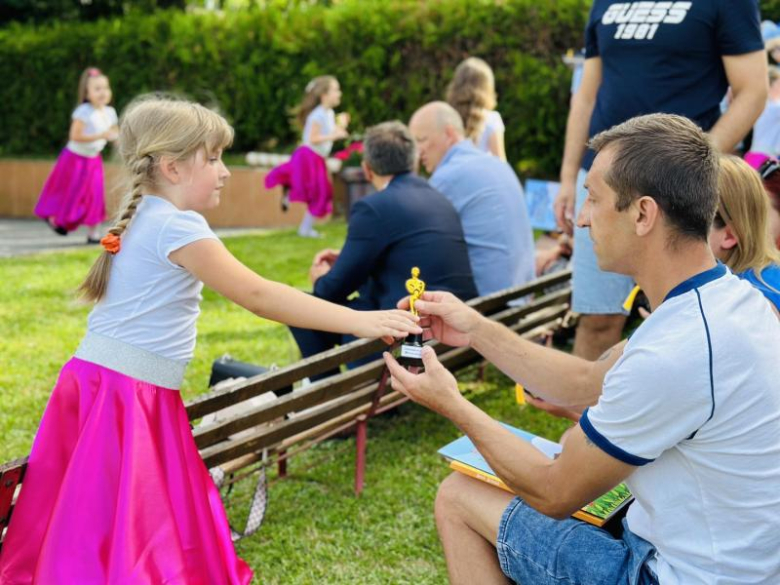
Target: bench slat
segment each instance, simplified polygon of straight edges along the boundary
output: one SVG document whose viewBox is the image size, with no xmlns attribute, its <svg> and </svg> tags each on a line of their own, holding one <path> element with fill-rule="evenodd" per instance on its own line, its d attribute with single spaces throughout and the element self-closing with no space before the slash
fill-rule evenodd
<svg viewBox="0 0 780 585">
<path fill-rule="evenodd" d="M 201 454 L 208 468 L 260 450 L 271 447 L 288 438 L 313 426 L 321 424 L 349 410 L 363 406 L 366 411 L 370 408 L 373 396 L 378 384 L 374 383 L 364 388 L 353 392 L 289 420 L 261 429 L 237 441 L 223 441 L 201 450 Z M 439 344 L 440 349 L 449 349 L 439 357 L 446 368 L 457 369 L 478 361 L 482 358 L 476 351 L 469 347 L 451 349 Z M 541 325 L 563 317 L 569 309 L 564 305 L 552 309 L 543 315 L 534 315 L 517 323 L 509 328 L 519 333 L 535 330 Z M 273 409 L 273 405 L 258 408 L 257 411 Z M 242 426 L 242 420 L 233 420 L 234 426 Z M 381 367 L 382 361 L 378 359 L 376 363 Z"/>
</svg>

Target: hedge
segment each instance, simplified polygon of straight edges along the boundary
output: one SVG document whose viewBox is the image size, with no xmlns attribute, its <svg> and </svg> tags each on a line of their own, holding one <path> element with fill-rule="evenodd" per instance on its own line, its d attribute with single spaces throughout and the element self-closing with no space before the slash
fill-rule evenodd
<svg viewBox="0 0 780 585">
<path fill-rule="evenodd" d="M 354 129 L 396 117 L 405 121 L 424 102 L 441 97 L 457 63 L 468 55 L 481 56 L 493 65 L 496 75 L 500 110 L 507 124 L 507 155 L 523 174 L 556 175 L 562 150 L 570 74 L 559 58 L 568 48 L 581 46 L 589 0 L 427 0 L 345 0 L 330 7 L 302 4 L 286 10 L 254 10 L 225 14 L 166 11 L 88 23 L 56 24 L 34 28 L 15 25 L 0 32 L 0 128 L 0 155 L 56 153 L 63 145 L 72 111 L 78 75 L 85 66 L 95 64 L 109 75 L 119 110 L 136 94 L 153 90 L 175 91 L 219 107 L 236 127 L 235 151 L 290 147 L 299 136 L 290 123 L 289 109 L 300 100 L 303 88 L 312 76 L 331 72 L 339 78 L 344 92 L 342 107 L 352 114 Z"/>
</svg>

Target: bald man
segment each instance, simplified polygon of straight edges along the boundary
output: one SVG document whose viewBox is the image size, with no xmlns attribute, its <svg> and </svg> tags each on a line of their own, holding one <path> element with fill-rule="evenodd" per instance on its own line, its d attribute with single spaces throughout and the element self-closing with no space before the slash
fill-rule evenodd
<svg viewBox="0 0 780 585">
<path fill-rule="evenodd" d="M 430 184 L 448 198 L 458 212 L 462 223 L 474 279 L 480 296 L 528 282 L 534 278 L 534 244 L 522 187 L 509 164 L 478 149 L 471 140 L 466 139 L 461 116 L 446 102 L 432 102 L 419 109 L 410 120 L 410 129 L 418 147 L 420 161 L 431 176 Z"/>
</svg>

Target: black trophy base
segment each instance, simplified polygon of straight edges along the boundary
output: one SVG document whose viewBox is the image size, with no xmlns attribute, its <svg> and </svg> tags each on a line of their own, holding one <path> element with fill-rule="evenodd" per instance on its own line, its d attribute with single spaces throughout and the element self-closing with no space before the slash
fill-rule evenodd
<svg viewBox="0 0 780 585">
<path fill-rule="evenodd" d="M 397 361 L 402 365 L 406 367 L 412 367 L 423 368 L 422 353 L 423 344 L 422 343 L 422 337 L 421 333 L 416 335 L 409 335 L 401 345 L 399 355 Z"/>
</svg>

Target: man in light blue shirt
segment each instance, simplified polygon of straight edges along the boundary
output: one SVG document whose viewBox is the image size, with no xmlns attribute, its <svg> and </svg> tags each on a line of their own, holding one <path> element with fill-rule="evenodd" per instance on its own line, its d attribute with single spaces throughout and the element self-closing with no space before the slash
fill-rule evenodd
<svg viewBox="0 0 780 585">
<path fill-rule="evenodd" d="M 475 282 L 480 296 L 528 282 L 534 278 L 534 244 L 522 187 L 509 164 L 478 149 L 470 140 L 466 139 L 462 120 L 457 112 L 445 102 L 432 102 L 419 109 L 411 118 L 410 129 L 417 143 L 421 162 L 431 175 L 430 184 L 449 199 L 459 214 L 462 223 Z"/>
</svg>

